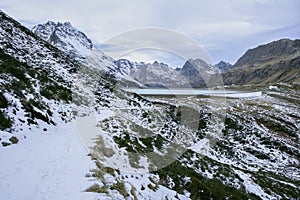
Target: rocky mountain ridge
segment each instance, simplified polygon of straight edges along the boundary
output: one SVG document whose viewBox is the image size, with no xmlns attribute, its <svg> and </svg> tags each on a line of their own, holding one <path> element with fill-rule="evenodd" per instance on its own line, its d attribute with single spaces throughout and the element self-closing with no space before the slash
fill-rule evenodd
<svg viewBox="0 0 300 200">
<path fill-rule="evenodd" d="M 237 85 L 252 84 L 269 84 L 281 82 L 300 82 L 300 40 L 281 39 L 281 40 L 276 41 L 263 45 L 257 47 L 249 50 L 233 65 L 233 68 L 222 74 L 223 79 L 225 84 L 233 84 Z"/>
<path fill-rule="evenodd" d="M 121 71 L 120 71 L 119 67 L 114 64 L 114 59 L 100 51 L 86 35 L 86 34 L 73 27 L 70 22 L 64 22 L 64 23 L 48 21 L 47 23 L 37 25 L 32 28 L 32 32 L 42 39 L 46 41 L 68 55 L 72 58 L 78 61 L 83 65 L 87 66 L 96 70 L 100 70 L 103 74 L 106 73 L 113 73 L 119 81 L 123 84 L 129 85 L 137 87 L 141 84 L 136 81 L 129 76 Z"/>
<path fill-rule="evenodd" d="M 153 77 L 153 73 L 144 69 L 143 67 L 142 73 L 144 78 L 148 76 L 152 76 L 152 84 L 145 84 L 148 86 L 161 86 L 163 85 L 161 80 L 166 80 L 166 83 L 171 83 L 171 85 L 178 87 L 208 87 L 210 79 L 217 79 L 217 74 L 221 75 L 225 85 L 264 84 L 269 84 L 281 82 L 300 82 L 299 56 L 300 56 L 299 40 L 283 39 L 262 45 L 249 50 L 233 65 L 222 61 L 213 67 L 200 60 L 193 60 L 191 59 L 186 62 L 182 68 L 178 68 L 175 70 L 179 73 L 174 73 L 173 68 L 170 68 L 166 71 L 162 64 L 161 69 L 165 73 L 163 78 L 158 71 L 158 75 Z M 146 81 L 141 78 L 138 78 L 139 70 L 136 66 L 143 66 L 147 65 L 143 63 L 141 64 L 135 64 L 134 72 L 127 71 L 126 73 L 133 77 L 136 80 L 141 82 Z M 179 82 L 179 84 L 174 84 L 175 82 Z M 133 69 L 131 63 L 131 71 Z"/>
<path fill-rule="evenodd" d="M 271 62 L 273 63 L 277 61 L 288 59 L 292 59 L 296 57 L 300 56 L 300 40 L 298 39 L 294 40 L 286 39 L 281 39 L 267 44 L 261 45 L 255 48 L 247 50 L 244 55 L 240 58 L 238 60 L 234 65 L 233 67 L 235 68 L 242 67 L 247 67 L 256 66 L 260 64 L 263 64 Z"/>
<path fill-rule="evenodd" d="M 117 65 L 119 70 L 131 77 L 135 80 L 139 82 L 145 87 L 152 87 L 181 88 L 204 87 L 212 75 L 218 73 L 218 69 L 214 66 L 209 65 L 201 59 L 190 59 L 186 61 L 182 68 L 175 68 L 163 63 L 160 63 L 156 61 L 152 63 L 137 62 L 133 62 L 125 59 L 121 59 L 113 62 Z"/>
</svg>

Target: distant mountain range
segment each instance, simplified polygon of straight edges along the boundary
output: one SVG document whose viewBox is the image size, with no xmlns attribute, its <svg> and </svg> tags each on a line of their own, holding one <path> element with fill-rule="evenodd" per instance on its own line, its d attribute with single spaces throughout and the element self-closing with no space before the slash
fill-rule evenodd
<svg viewBox="0 0 300 200">
<path fill-rule="evenodd" d="M 208 81 L 212 75 L 219 72 L 218 68 L 220 65 L 220 71 L 227 71 L 232 66 L 229 64 L 224 62 L 219 65 L 212 66 L 199 59 L 191 59 L 187 60 L 183 67 L 175 69 L 175 68 L 166 64 L 155 61 L 154 63 L 134 62 L 125 59 L 115 60 L 105 55 L 100 55 L 102 52 L 94 46 L 90 39 L 85 34 L 73 27 L 69 22 L 59 23 L 49 21 L 45 23 L 35 26 L 32 30 L 32 32 L 44 40 L 48 42 L 69 55 L 84 62 L 85 60 L 87 65 L 97 65 L 97 62 L 90 62 L 93 60 L 99 60 L 107 66 L 103 69 L 114 73 L 118 77 L 126 81 L 136 82 L 139 87 L 198 87 L 206 85 L 205 80 Z"/>
<path fill-rule="evenodd" d="M 113 62 L 118 66 L 120 71 L 125 74 L 131 77 L 135 80 L 139 82 L 145 87 L 196 87 L 200 85 L 205 85 L 205 80 L 201 77 L 211 77 L 212 74 L 218 73 L 218 70 L 212 66 L 199 59 L 194 60 L 190 59 L 186 61 L 182 68 L 176 68 L 171 67 L 166 64 L 157 62 L 149 63 L 139 62 L 141 63 L 133 62 L 125 59 L 121 59 Z"/>
<path fill-rule="evenodd" d="M 97 49 L 86 35 L 72 26 L 69 22 L 61 23 L 57 23 L 49 21 L 49 22 L 35 26 L 32 31 L 41 38 L 46 41 L 72 56 L 77 58 L 88 59 L 89 61 L 99 59 L 106 64 L 106 70 L 113 72 L 121 79 L 136 83 L 140 87 L 197 87 L 216 86 L 221 83 L 215 81 L 221 77 L 217 74 L 221 74 L 224 84 L 229 85 L 233 84 L 237 85 L 250 84 L 269 84 L 279 82 L 285 82 L 300 81 L 299 72 L 300 40 L 295 40 L 283 39 L 248 50 L 234 65 L 226 62 L 222 61 L 214 66 L 209 65 L 200 59 L 190 59 L 186 61 L 182 68 L 175 68 L 164 63 L 154 62 L 155 63 L 133 62 L 125 59 L 115 60 L 105 55 Z M 92 52 L 98 52 L 97 54 L 91 57 Z"/>
</svg>

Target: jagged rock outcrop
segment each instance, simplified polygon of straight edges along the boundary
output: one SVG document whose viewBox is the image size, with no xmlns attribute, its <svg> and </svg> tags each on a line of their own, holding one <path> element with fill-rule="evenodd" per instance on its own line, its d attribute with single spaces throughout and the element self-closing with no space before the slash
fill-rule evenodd
<svg viewBox="0 0 300 200">
<path fill-rule="evenodd" d="M 233 65 L 228 62 L 220 61 L 219 63 L 215 65 L 220 71 L 222 73 L 226 72 L 227 71 L 233 67 Z"/>
<path fill-rule="evenodd" d="M 47 23 L 37 25 L 33 27 L 32 32 L 45 41 L 54 46 L 71 57 L 77 61 L 81 64 L 87 66 L 96 70 L 101 70 L 103 75 L 106 73 L 111 73 L 115 75 L 122 84 L 137 86 L 140 85 L 130 77 L 120 71 L 118 66 L 114 64 L 114 59 L 105 54 L 96 47 L 93 43 L 91 39 L 87 37 L 85 33 L 72 26 L 70 22 L 63 22 L 65 23 L 48 21 Z"/>
</svg>

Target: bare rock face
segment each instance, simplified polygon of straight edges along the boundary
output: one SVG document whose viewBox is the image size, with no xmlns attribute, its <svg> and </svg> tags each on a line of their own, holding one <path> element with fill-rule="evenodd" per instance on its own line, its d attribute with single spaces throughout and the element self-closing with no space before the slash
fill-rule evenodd
<svg viewBox="0 0 300 200">
<path fill-rule="evenodd" d="M 233 65 L 228 62 L 220 61 L 219 63 L 215 65 L 220 71 L 222 73 L 226 72 L 227 71 L 233 67 Z"/>
<path fill-rule="evenodd" d="M 300 40 L 280 39 L 282 40 L 275 41 L 268 44 L 262 45 L 248 51 L 234 64 L 233 68 L 222 74 L 225 84 L 234 84 L 238 85 L 249 84 L 268 84 L 280 82 L 300 82 Z"/>
<path fill-rule="evenodd" d="M 239 67 L 255 65 L 268 62 L 273 60 L 280 59 L 290 58 L 294 56 L 299 56 L 300 54 L 300 40 L 281 39 L 281 40 L 276 41 L 263 45 L 261 45 L 255 48 L 251 49 L 249 49 L 234 65 L 234 67 Z"/>
</svg>

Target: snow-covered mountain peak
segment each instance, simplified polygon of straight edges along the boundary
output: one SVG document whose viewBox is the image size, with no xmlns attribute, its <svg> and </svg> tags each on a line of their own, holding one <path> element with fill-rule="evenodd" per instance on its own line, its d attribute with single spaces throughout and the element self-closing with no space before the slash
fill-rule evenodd
<svg viewBox="0 0 300 200">
<path fill-rule="evenodd" d="M 189 63 L 190 64 L 194 66 L 194 67 L 203 66 L 208 66 L 210 65 L 203 60 L 199 58 L 195 59 L 191 59 L 191 58 L 187 60 L 184 66 Z"/>
<path fill-rule="evenodd" d="M 156 61 L 155 61 L 150 65 L 155 66 L 167 68 L 171 68 L 172 67 L 168 65 L 168 64 Z"/>
<path fill-rule="evenodd" d="M 133 62 L 127 59 L 120 59 L 113 62 L 119 67 L 122 68 L 131 68 L 139 64 L 137 62 Z"/>
<path fill-rule="evenodd" d="M 65 23 L 49 21 L 45 23 L 37 25 L 31 31 L 44 40 L 48 42 L 59 49 L 65 52 L 74 57 L 85 57 L 91 54 L 91 52 L 93 49 L 93 44 L 91 40 L 82 32 L 73 27 L 70 22 L 63 22 Z"/>
<path fill-rule="evenodd" d="M 188 59 L 183 66 L 181 70 L 180 70 L 182 74 L 191 76 L 192 75 L 196 75 L 200 73 L 203 74 L 214 74 L 218 72 L 217 68 L 205 62 L 204 60 L 200 59 Z"/>
</svg>

